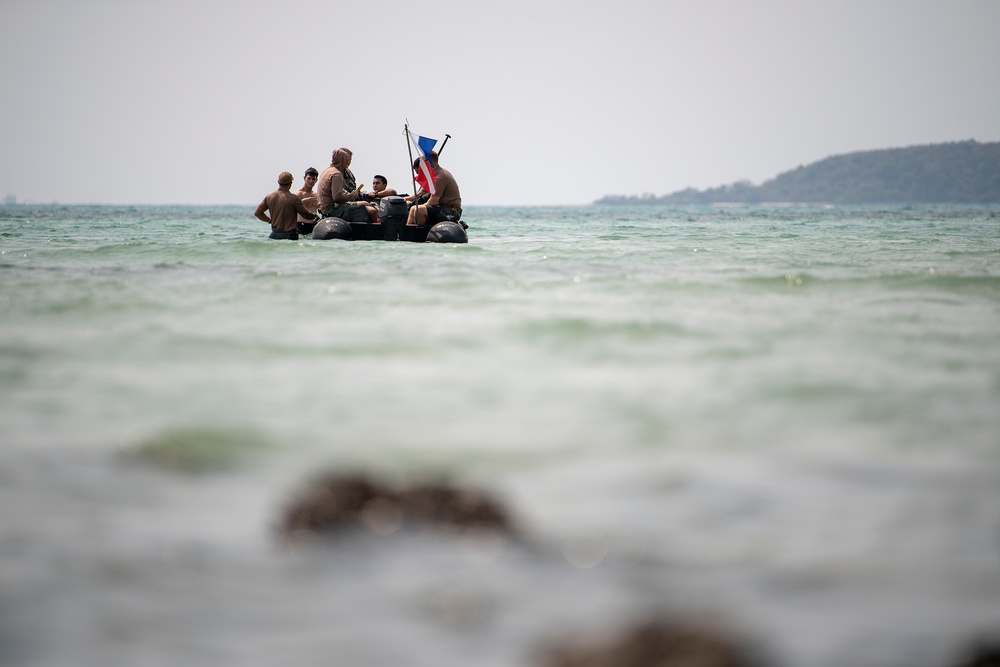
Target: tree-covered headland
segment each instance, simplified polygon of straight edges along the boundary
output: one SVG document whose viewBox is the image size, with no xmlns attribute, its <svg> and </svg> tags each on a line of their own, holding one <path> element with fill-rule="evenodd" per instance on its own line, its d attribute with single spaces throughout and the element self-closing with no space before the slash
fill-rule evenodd
<svg viewBox="0 0 1000 667">
<path fill-rule="evenodd" d="M 1000 142 L 982 143 L 969 141 L 858 152 L 828 157 L 818 162 L 791 170 L 759 185 L 744 181 L 700 191 L 692 188 L 661 196 L 646 195 L 607 195 L 595 204 L 630 204 L 802 203 L 859 204 L 924 203 L 1000 203 Z"/>
</svg>

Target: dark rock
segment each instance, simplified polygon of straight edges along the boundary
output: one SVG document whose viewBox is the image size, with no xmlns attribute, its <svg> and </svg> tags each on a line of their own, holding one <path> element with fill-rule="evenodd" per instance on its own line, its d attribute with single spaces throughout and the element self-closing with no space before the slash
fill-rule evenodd
<svg viewBox="0 0 1000 667">
<path fill-rule="evenodd" d="M 759 665 L 758 659 L 731 637 L 716 629 L 690 622 L 655 619 L 641 622 L 602 642 L 588 639 L 570 642 L 550 648 L 540 663 L 542 667 L 749 667 Z"/>
<path fill-rule="evenodd" d="M 506 511 L 496 500 L 480 492 L 456 488 L 444 485 L 427 485 L 401 491 L 398 497 L 406 515 L 421 521 L 436 522 L 465 527 L 473 526 L 491 528 L 510 533 L 512 527 Z"/>
<path fill-rule="evenodd" d="M 318 479 L 306 488 L 285 512 L 283 523 L 283 532 L 288 533 L 299 531 L 316 532 L 359 525 L 360 513 L 367 502 L 379 496 L 381 492 L 371 481 L 362 476 L 339 477 L 331 476 Z"/>
<path fill-rule="evenodd" d="M 399 489 L 375 481 L 362 474 L 329 474 L 316 479 L 304 488 L 285 510 L 281 522 L 280 531 L 287 537 L 303 534 L 332 534 L 352 528 L 361 528 L 380 534 L 390 534 L 407 525 L 434 525 L 461 529 L 484 528 L 504 533 L 512 533 L 512 524 L 507 511 L 497 500 L 482 492 L 459 488 L 443 483 L 422 485 Z"/>
<path fill-rule="evenodd" d="M 994 640 L 989 642 L 985 641 L 980 642 L 967 651 L 960 661 L 955 664 L 955 667 L 1000 667 L 1000 640 Z"/>
</svg>

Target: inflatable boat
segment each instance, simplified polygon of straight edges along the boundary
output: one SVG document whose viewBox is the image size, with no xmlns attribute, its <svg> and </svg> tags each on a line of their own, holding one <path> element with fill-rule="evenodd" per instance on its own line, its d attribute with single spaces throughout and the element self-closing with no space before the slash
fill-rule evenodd
<svg viewBox="0 0 1000 667">
<path fill-rule="evenodd" d="M 450 243 L 468 243 L 467 225 L 460 221 L 445 221 L 423 226 L 406 225 L 408 210 L 406 200 L 398 195 L 382 198 L 378 204 L 380 224 L 365 222 L 353 222 L 334 217 L 323 218 L 315 224 L 312 234 L 313 239 L 320 240 L 340 239 L 345 240 L 375 240 Z"/>
</svg>

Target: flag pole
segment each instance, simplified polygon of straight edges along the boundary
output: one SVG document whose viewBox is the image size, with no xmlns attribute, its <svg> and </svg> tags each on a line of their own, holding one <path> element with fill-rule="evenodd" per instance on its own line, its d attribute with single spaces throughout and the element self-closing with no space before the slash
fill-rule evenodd
<svg viewBox="0 0 1000 667">
<path fill-rule="evenodd" d="M 404 125 L 404 135 L 407 143 L 409 159 L 408 168 L 411 174 L 411 181 L 413 189 L 413 194 L 416 198 L 417 187 L 416 189 L 415 173 L 413 169 L 412 147 L 411 146 L 410 134 L 408 128 L 408 119 Z"/>
</svg>

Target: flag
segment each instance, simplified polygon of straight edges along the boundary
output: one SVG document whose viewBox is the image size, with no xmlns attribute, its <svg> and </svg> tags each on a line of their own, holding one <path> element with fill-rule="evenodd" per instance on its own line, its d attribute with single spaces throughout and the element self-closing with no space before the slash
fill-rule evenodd
<svg viewBox="0 0 1000 667">
<path fill-rule="evenodd" d="M 421 157 L 428 158 L 430 153 L 438 141 L 436 139 L 415 135 L 407 128 L 407 132 L 412 143 Z"/>
<path fill-rule="evenodd" d="M 407 132 L 410 140 L 416 149 L 420 158 L 419 166 L 415 181 L 426 191 L 433 195 L 436 191 L 435 186 L 436 174 L 430 161 L 430 153 L 438 141 L 432 138 L 415 135 L 407 128 Z"/>
<path fill-rule="evenodd" d="M 416 175 L 415 180 L 423 189 L 431 194 L 436 194 L 435 182 L 436 180 L 436 174 L 429 160 L 422 157 L 419 160 L 419 168 Z"/>
<path fill-rule="evenodd" d="M 417 143 L 420 150 L 425 157 L 429 157 L 430 152 L 433 150 L 438 140 L 426 137 L 420 136 L 419 135 Z"/>
</svg>

